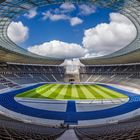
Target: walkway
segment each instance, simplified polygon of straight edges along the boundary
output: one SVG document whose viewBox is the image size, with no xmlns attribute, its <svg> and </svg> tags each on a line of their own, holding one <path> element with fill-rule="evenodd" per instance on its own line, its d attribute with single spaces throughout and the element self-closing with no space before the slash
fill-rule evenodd
<svg viewBox="0 0 140 140">
<path fill-rule="evenodd" d="M 68 129 L 70 130 L 66 130 L 64 134 L 57 139 L 58 140 L 78 140 L 78 139 L 73 129 Z"/>
</svg>

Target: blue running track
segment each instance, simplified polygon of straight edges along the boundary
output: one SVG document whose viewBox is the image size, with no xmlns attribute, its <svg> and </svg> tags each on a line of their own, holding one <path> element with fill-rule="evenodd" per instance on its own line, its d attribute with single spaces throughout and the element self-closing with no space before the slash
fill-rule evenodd
<svg viewBox="0 0 140 140">
<path fill-rule="evenodd" d="M 77 121 L 88 120 L 101 119 L 105 118 L 112 117 L 128 113 L 137 109 L 140 108 L 140 96 L 136 94 L 126 91 L 113 87 L 108 85 L 100 84 L 99 85 L 113 90 L 119 92 L 128 96 L 129 97 L 129 101 L 119 106 L 107 109 L 94 111 L 81 112 L 77 112 L 76 109 L 76 105 L 75 101 L 68 101 L 67 106 L 66 112 L 54 111 L 45 110 L 41 109 L 34 108 L 20 104 L 21 103 L 16 102 L 14 98 L 16 95 L 21 93 L 32 89 L 38 87 L 42 85 L 43 84 L 38 84 L 33 86 L 32 86 L 21 89 L 0 94 L 0 105 L 12 111 L 26 115 L 34 117 L 42 118 L 46 119 L 59 120 L 64 120 L 65 123 L 72 124 L 76 124 L 79 122 Z"/>
</svg>

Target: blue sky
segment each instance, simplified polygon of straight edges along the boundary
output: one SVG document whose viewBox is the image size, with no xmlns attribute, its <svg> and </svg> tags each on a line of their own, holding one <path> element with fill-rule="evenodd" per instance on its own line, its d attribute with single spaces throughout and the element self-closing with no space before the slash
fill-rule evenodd
<svg viewBox="0 0 140 140">
<path fill-rule="evenodd" d="M 94 27 L 98 24 L 104 22 L 108 23 L 109 21 L 109 13 L 111 13 L 113 11 L 109 9 L 98 8 L 95 13 L 93 13 L 86 15 L 81 15 L 77 4 L 76 6 L 75 4 L 76 10 L 69 12 L 66 13 L 66 15 L 70 15 L 72 17 L 78 17 L 83 20 L 83 23 L 75 26 L 71 26 L 69 22 L 66 20 L 64 20 L 52 21 L 48 19 L 44 20 L 41 18 L 43 18 L 43 14 L 42 13 L 46 12 L 46 11 L 59 8 L 62 5 L 51 5 L 49 6 L 42 7 L 37 10 L 38 15 L 33 18 L 29 19 L 25 16 L 23 15 L 16 19 L 15 21 L 22 21 L 22 23 L 30 29 L 29 36 L 29 37 L 25 42 L 20 45 L 25 48 L 26 48 L 33 45 L 42 43 L 46 41 L 50 41 L 56 39 L 54 40 L 59 40 L 70 43 L 77 43 L 82 45 L 82 39 L 84 35 L 84 30 Z"/>
<path fill-rule="evenodd" d="M 87 5 L 83 4 L 81 5 L 77 5 L 70 3 L 66 3 L 58 5 L 52 5 L 39 8 L 32 9 L 27 13 L 17 18 L 10 26 L 8 32 L 10 38 L 22 47 L 34 53 L 41 55 L 52 57 L 70 58 L 89 57 L 93 57 L 108 54 L 119 49 L 123 47 L 129 43 L 135 38 L 136 32 L 134 25 L 125 17 L 120 14 L 113 11 L 109 9 L 96 7 L 93 5 Z M 123 32 L 121 28 L 125 29 L 126 28 Z"/>
</svg>

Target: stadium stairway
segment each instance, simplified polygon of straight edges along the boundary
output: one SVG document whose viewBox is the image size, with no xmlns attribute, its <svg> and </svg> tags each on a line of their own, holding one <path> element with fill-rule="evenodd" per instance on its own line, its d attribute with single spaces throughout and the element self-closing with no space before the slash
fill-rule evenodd
<svg viewBox="0 0 140 140">
<path fill-rule="evenodd" d="M 70 130 L 66 130 L 59 138 L 56 139 L 59 140 L 79 140 L 75 133 L 73 129 L 68 129 Z"/>
</svg>

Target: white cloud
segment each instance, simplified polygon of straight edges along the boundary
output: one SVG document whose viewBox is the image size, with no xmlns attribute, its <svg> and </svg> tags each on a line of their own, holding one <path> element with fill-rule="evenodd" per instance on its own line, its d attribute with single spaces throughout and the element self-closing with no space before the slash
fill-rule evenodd
<svg viewBox="0 0 140 140">
<path fill-rule="evenodd" d="M 103 23 L 99 24 L 95 27 L 88 29 L 84 31 L 83 44 L 83 46 L 73 43 L 68 43 L 57 40 L 55 40 L 38 45 L 35 45 L 28 48 L 28 50 L 34 53 L 45 56 L 60 58 L 68 58 L 66 59 L 73 58 L 77 58 L 82 57 L 87 58 L 92 57 L 96 57 L 108 54 L 113 52 L 122 48 L 128 44 L 135 38 L 136 34 L 136 29 L 132 22 L 129 19 L 122 15 L 118 13 L 111 13 L 110 16 L 110 23 Z M 28 27 L 24 26 L 22 22 L 12 22 L 8 28 L 8 36 L 16 43 L 21 43 L 25 41 L 28 37 L 28 33 L 29 31 Z M 83 23 L 81 22 L 83 22 L 80 18 L 76 17 L 71 18 L 65 15 L 57 15 L 56 13 L 55 17 L 49 10 L 45 17 L 55 21 L 56 20 L 64 19 L 69 21 L 72 27 L 73 26 Z"/>
<path fill-rule="evenodd" d="M 69 12 L 71 12 L 75 10 L 76 8 L 74 4 L 66 2 L 67 3 L 61 4 L 59 8 L 51 9 L 47 11 L 42 13 L 43 17 L 43 20 L 50 19 L 48 20 L 55 21 L 64 20 L 69 22 L 71 26 L 75 26 L 79 24 L 82 24 L 83 22 L 83 20 L 82 19 L 78 17 L 74 17 L 70 16 Z"/>
<path fill-rule="evenodd" d="M 24 26 L 22 22 L 20 21 L 18 22 L 13 22 L 9 25 L 8 30 L 7 32 L 10 39 L 16 43 L 21 43 L 25 41 L 28 37 L 28 33 L 29 31 L 28 27 Z"/>
<path fill-rule="evenodd" d="M 96 7 L 93 5 L 81 4 L 83 5 L 79 5 L 80 13 L 82 15 L 88 15 L 92 14 L 96 12 Z"/>
<path fill-rule="evenodd" d="M 62 3 L 64 4 L 60 5 L 61 10 L 62 9 L 64 10 L 62 12 L 66 13 L 64 12 L 70 12 L 75 10 L 76 8 L 74 4 L 66 2 L 67 3 Z"/>
<path fill-rule="evenodd" d="M 69 17 L 63 14 L 54 14 L 50 12 L 52 11 L 46 11 L 48 12 L 44 12 L 43 15 L 43 20 L 50 19 L 52 21 L 65 20 L 69 19 Z"/>
<path fill-rule="evenodd" d="M 71 17 L 65 14 L 57 14 L 60 12 L 56 12 L 56 9 L 55 12 L 57 13 L 53 13 L 55 11 L 52 12 L 53 11 L 48 11 L 43 13 L 43 20 L 50 19 L 48 20 L 54 21 L 65 20 L 69 21 L 71 26 L 75 26 L 79 24 L 82 24 L 83 22 L 83 20 L 78 17 Z"/>
<path fill-rule="evenodd" d="M 30 19 L 34 18 L 37 14 L 37 9 L 36 8 L 29 10 L 29 12 L 23 15 L 26 17 L 29 19 Z"/>
<path fill-rule="evenodd" d="M 33 46 L 28 48 L 28 50 L 34 53 L 45 56 L 60 58 L 77 58 L 85 56 L 86 52 L 86 50 L 81 47 L 81 46 L 77 44 L 71 43 L 62 42 L 57 40 L 53 40 L 53 41 L 43 43 L 43 44 Z"/>
<path fill-rule="evenodd" d="M 110 23 L 108 24 L 106 23 L 98 24 L 96 27 L 85 30 L 84 35 L 83 42 L 83 46 L 87 49 L 88 49 L 91 54 L 107 54 L 111 53 L 120 49 L 127 45 L 135 38 L 136 34 L 136 29 L 132 22 L 129 19 L 122 15 L 118 13 L 111 13 L 110 16 Z"/>
<path fill-rule="evenodd" d="M 83 22 L 83 20 L 78 17 L 72 17 L 74 18 L 70 18 L 70 22 L 71 26 L 75 26 L 79 24 L 82 24 Z"/>
<path fill-rule="evenodd" d="M 99 24 L 95 27 L 85 30 L 83 40 L 83 46 L 78 45 L 78 44 L 62 42 L 62 41 L 55 40 L 38 45 L 33 46 L 28 48 L 28 50 L 34 53 L 36 53 L 40 55 L 53 57 L 64 58 L 77 58 L 82 57 L 87 58 L 92 57 L 96 57 L 108 54 L 120 49 L 124 47 L 128 44 L 135 38 L 136 34 L 136 29 L 132 22 L 129 19 L 122 15 L 118 13 L 111 13 L 110 16 L 110 23 L 103 23 Z M 75 25 L 78 23 L 76 19 L 71 25 Z"/>
</svg>

